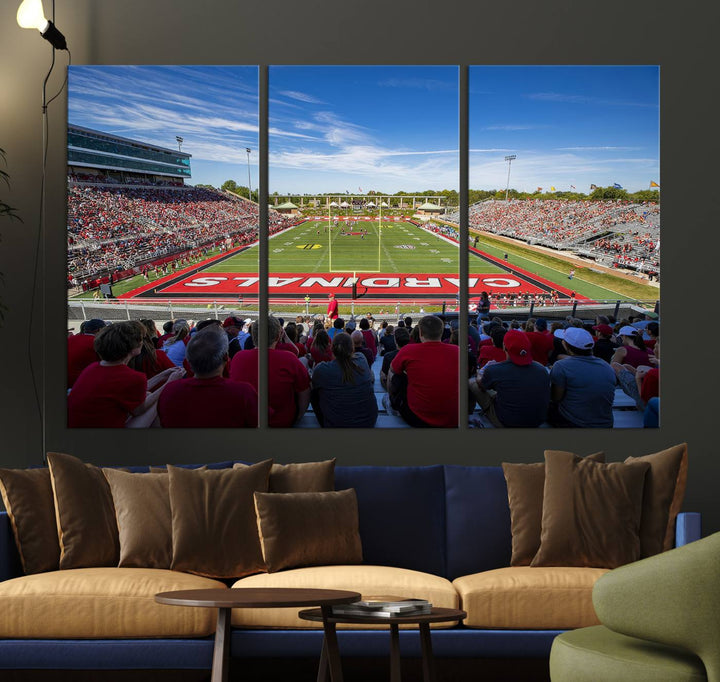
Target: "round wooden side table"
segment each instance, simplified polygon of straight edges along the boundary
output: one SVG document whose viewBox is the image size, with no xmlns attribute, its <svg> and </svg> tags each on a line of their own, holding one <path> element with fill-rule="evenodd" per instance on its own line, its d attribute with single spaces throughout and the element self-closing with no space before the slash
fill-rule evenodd
<svg viewBox="0 0 720 682">
<path fill-rule="evenodd" d="M 162 604 L 191 607 L 218 608 L 218 614 L 213 656 L 211 682 L 228 682 L 230 651 L 231 613 L 233 608 L 270 608 L 320 606 L 318 612 L 330 618 L 332 605 L 350 603 L 361 599 L 360 593 L 350 591 L 325 589 L 281 588 L 232 588 L 230 589 L 205 589 L 164 592 L 155 595 L 155 601 Z M 329 666 L 332 682 L 343 682 L 335 628 L 328 623 L 324 623 L 325 639 L 332 651 L 327 653 L 325 667 Z"/>
<path fill-rule="evenodd" d="M 330 666 L 331 680 L 336 681 L 332 674 L 332 659 L 339 659 L 339 653 L 335 631 L 335 625 L 339 623 L 358 624 L 381 624 L 390 626 L 390 656 L 391 682 L 401 682 L 401 669 L 398 626 L 402 624 L 417 624 L 419 627 L 422 651 L 423 682 L 435 682 L 436 676 L 431 640 L 430 623 L 446 622 L 463 620 L 467 615 L 465 611 L 449 608 L 433 607 L 429 613 L 386 617 L 374 617 L 370 615 L 333 615 L 330 606 L 319 609 L 312 609 L 301 611 L 298 616 L 305 620 L 323 622 L 325 636 L 317 681 L 322 682 L 327 679 L 327 671 Z M 334 634 L 328 639 L 329 629 Z"/>
</svg>

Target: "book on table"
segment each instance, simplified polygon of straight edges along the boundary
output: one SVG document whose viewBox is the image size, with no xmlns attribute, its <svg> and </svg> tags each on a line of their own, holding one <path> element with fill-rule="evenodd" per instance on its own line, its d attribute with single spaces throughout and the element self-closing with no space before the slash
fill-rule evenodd
<svg viewBox="0 0 720 682">
<path fill-rule="evenodd" d="M 371 597 L 348 604 L 337 605 L 332 607 L 333 615 L 346 616 L 385 617 L 408 616 L 430 613 L 432 605 L 428 600 L 397 597 L 387 597 Z"/>
</svg>

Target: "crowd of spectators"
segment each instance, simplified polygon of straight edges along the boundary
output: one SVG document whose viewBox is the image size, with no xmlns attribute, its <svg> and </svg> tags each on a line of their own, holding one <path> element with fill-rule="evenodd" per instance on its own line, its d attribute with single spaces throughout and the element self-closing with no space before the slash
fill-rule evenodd
<svg viewBox="0 0 720 682">
<path fill-rule="evenodd" d="M 153 267 L 153 261 L 175 255 L 183 259 L 211 248 L 231 248 L 254 242 L 258 237 L 258 211 L 256 205 L 216 190 L 191 187 L 112 187 L 88 184 L 70 183 L 68 193 L 68 280 L 78 282 L 96 279 L 114 272 Z M 270 232 L 276 232 L 289 224 L 289 219 L 271 210 L 270 215 Z"/>
<path fill-rule="evenodd" d="M 558 427 L 612 427 L 616 387 L 620 387 L 645 414 L 647 426 L 657 426 L 656 416 L 659 397 L 659 323 L 642 318 L 617 320 L 599 315 L 594 324 L 570 317 L 550 324 L 542 318 L 507 323 L 496 317 L 478 327 L 470 326 L 471 337 L 477 336 L 478 371 L 469 381 L 470 392 L 489 422 L 496 427 L 536 427 L 546 423 Z"/>
<path fill-rule="evenodd" d="M 324 427 L 374 427 L 378 416 L 375 375 L 378 370 L 386 409 L 415 427 L 457 427 L 459 345 L 457 320 L 446 321 L 441 315 L 425 315 L 414 324 L 411 318 L 377 324 L 371 315 L 351 320 L 303 316 L 287 321 L 271 315 L 263 323 L 231 314 L 223 321 L 209 319 L 195 323 L 182 319 L 168 320 L 159 331 L 151 320 L 107 324 L 101 320 L 84 321 L 79 333 L 68 338 L 68 424 L 73 427 L 103 427 L 252 427 L 257 425 L 257 404 L 260 324 L 267 325 L 269 426 L 287 428 L 302 420 L 310 404 L 317 423 Z M 659 396 L 659 322 L 641 317 L 617 320 L 599 315 L 593 323 L 570 317 L 550 323 L 541 317 L 504 322 L 498 317 L 470 324 L 467 348 L 469 405 L 471 414 L 477 401 L 484 419 L 471 416 L 474 423 L 502 427 L 612 427 L 615 392 L 619 386 L 645 415 L 647 425 L 656 427 Z"/>
<path fill-rule="evenodd" d="M 656 204 L 638 204 L 625 201 L 579 201 L 526 199 L 505 201 L 489 200 L 469 206 L 469 226 L 471 230 L 488 232 L 555 249 L 570 251 L 594 260 L 611 267 L 632 269 L 654 276 L 660 272 L 660 207 Z M 459 213 L 447 217 L 452 222 L 459 222 Z M 471 242 L 475 239 L 471 233 Z"/>
</svg>

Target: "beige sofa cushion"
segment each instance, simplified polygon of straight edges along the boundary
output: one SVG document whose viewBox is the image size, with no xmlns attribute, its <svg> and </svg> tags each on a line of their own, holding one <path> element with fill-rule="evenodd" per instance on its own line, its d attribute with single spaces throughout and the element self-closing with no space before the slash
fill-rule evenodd
<svg viewBox="0 0 720 682">
<path fill-rule="evenodd" d="M 595 568 L 535 567 L 508 567 L 464 576 L 453 581 L 453 585 L 459 593 L 461 608 L 467 612 L 466 626 L 476 628 L 549 629 L 562 629 L 584 627 L 599 623 L 592 604 L 591 594 L 594 582 L 608 570 Z"/>
<path fill-rule="evenodd" d="M 359 592 L 365 598 L 384 595 L 401 597 L 426 599 L 437 607 L 458 608 L 458 595 L 448 579 L 421 572 L 399 568 L 368 565 L 341 565 L 337 566 L 310 567 L 250 576 L 237 581 L 232 587 L 282 587 L 340 589 Z M 280 608 L 276 609 L 234 609 L 231 624 L 242 627 L 293 628 L 317 628 L 321 625 L 299 619 L 297 615 L 299 608 Z M 337 628 L 381 628 L 387 626 L 357 625 L 347 625 L 339 624 Z M 437 627 L 451 627 L 454 623 L 442 623 Z"/>
<path fill-rule="evenodd" d="M 217 612 L 213 609 L 161 605 L 154 601 L 154 594 L 164 591 L 226 587 L 221 582 L 192 575 L 160 569 L 104 567 L 66 570 L 31 575 L 0 582 L 0 638 L 126 638 L 207 636 L 215 631 Z"/>
</svg>

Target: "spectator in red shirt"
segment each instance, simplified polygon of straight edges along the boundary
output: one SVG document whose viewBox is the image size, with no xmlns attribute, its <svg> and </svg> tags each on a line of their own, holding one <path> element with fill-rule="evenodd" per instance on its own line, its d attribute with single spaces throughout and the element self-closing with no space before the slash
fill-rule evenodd
<svg viewBox="0 0 720 682">
<path fill-rule="evenodd" d="M 480 347 L 480 351 L 478 357 L 478 367 L 481 368 L 491 361 L 498 362 L 504 362 L 506 359 L 506 354 L 503 345 L 503 340 L 507 330 L 501 326 L 495 326 L 489 331 L 492 341 L 492 345 L 485 345 Z"/>
<path fill-rule="evenodd" d="M 139 323 L 142 327 L 142 345 L 140 354 L 132 358 L 128 364 L 129 367 L 138 371 L 142 372 L 150 379 L 166 369 L 171 369 L 175 367 L 174 363 L 170 360 L 165 352 L 156 350 L 153 340 L 158 338 L 154 335 L 151 329 L 146 323 L 148 321 L 142 321 Z"/>
<path fill-rule="evenodd" d="M 149 381 L 144 374 L 128 367 L 128 362 L 140 353 L 142 345 L 142 332 L 138 322 L 119 322 L 102 329 L 95 338 L 95 349 L 101 360 L 86 367 L 76 381 L 68 397 L 68 427 L 131 427 L 138 428 L 151 426 L 157 415 L 157 402 L 164 387 L 182 376 L 182 370 L 177 368 L 164 370 Z"/>
<path fill-rule="evenodd" d="M 409 344 L 400 349 L 391 363 L 388 378 L 393 407 L 398 410 L 408 424 L 419 427 L 458 427 L 458 378 L 459 346 L 442 343 L 443 322 L 438 316 L 428 315 L 421 318 L 417 326 L 420 343 Z"/>
<path fill-rule="evenodd" d="M 172 330 L 174 324 L 174 320 L 168 320 L 163 325 L 163 334 L 159 338 L 156 346 L 158 349 L 162 347 L 167 339 L 172 338 L 173 335 Z"/>
<path fill-rule="evenodd" d="M 377 354 L 377 341 L 375 332 L 370 327 L 370 321 L 366 318 L 362 318 L 359 323 L 359 327 L 365 341 L 365 346 L 369 349 L 372 354 L 373 362 Z"/>
<path fill-rule="evenodd" d="M 310 379 L 307 369 L 293 353 L 275 348 L 283 333 L 282 327 L 275 317 L 269 316 L 267 321 L 268 329 L 268 385 L 270 414 L 268 423 L 272 427 L 291 427 L 303 416 L 310 402 Z M 258 380 L 259 344 L 259 321 L 251 324 L 251 334 L 254 345 L 253 349 L 236 353 L 231 361 L 230 380 L 250 383 L 257 392 Z"/>
<path fill-rule="evenodd" d="M 333 361 L 333 353 L 330 338 L 327 332 L 323 329 L 320 329 L 315 332 L 310 349 L 310 354 L 313 366 L 325 361 Z"/>
<path fill-rule="evenodd" d="M 548 331 L 546 319 L 538 318 L 534 324 L 534 330 L 526 333 L 531 346 L 531 352 L 533 360 L 547 367 L 549 356 L 554 347 L 553 335 Z"/>
<path fill-rule="evenodd" d="M 256 391 L 249 383 L 232 381 L 222 376 L 228 357 L 228 335 L 220 328 L 214 324 L 194 334 L 187 346 L 187 359 L 195 376 L 175 382 L 162 393 L 158 405 L 158 415 L 162 427 L 197 428 L 256 428 L 258 421 L 258 400 Z"/>
<path fill-rule="evenodd" d="M 333 321 L 338 318 L 339 313 L 338 310 L 338 303 L 333 292 L 328 295 L 328 301 L 327 316 Z"/>
<path fill-rule="evenodd" d="M 72 388 L 74 383 L 84 368 L 100 359 L 94 349 L 94 342 L 96 334 L 107 325 L 102 319 L 91 319 L 85 321 L 81 324 L 79 334 L 73 335 L 68 337 L 67 345 L 68 357 L 68 389 Z"/>
</svg>

